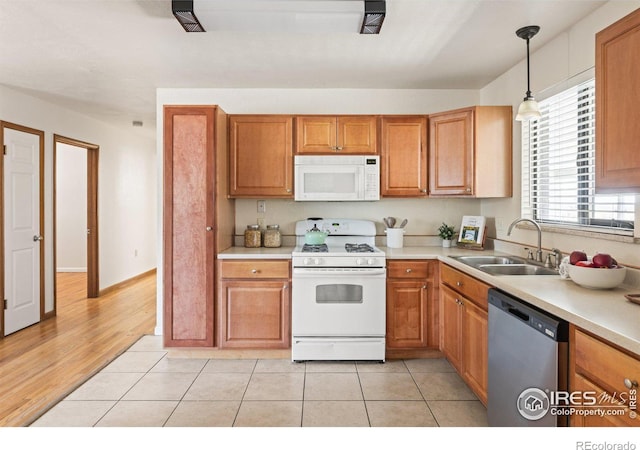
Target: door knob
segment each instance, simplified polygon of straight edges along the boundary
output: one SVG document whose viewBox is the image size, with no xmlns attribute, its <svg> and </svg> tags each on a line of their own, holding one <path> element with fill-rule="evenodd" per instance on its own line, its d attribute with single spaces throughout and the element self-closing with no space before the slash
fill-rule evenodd
<svg viewBox="0 0 640 450">
<path fill-rule="evenodd" d="M 35 235 L 34 234 L 33 239 L 34 242 L 41 241 L 43 240 L 43 236 L 39 235 Z"/>
</svg>

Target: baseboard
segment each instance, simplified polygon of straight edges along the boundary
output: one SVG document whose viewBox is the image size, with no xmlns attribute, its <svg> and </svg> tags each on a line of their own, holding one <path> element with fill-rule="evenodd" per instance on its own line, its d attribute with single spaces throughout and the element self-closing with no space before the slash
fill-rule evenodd
<svg viewBox="0 0 640 450">
<path fill-rule="evenodd" d="M 78 273 L 87 272 L 87 268 L 85 267 L 60 267 L 62 268 L 57 268 L 56 272 L 59 273 L 64 273 L 68 272 L 73 273 Z"/>
<path fill-rule="evenodd" d="M 153 267 L 153 269 L 135 276 L 126 280 L 120 282 L 113 285 L 100 290 L 99 292 L 99 296 L 103 296 L 112 292 L 129 286 L 141 280 L 142 279 L 147 277 L 156 273 L 157 269 Z"/>
</svg>

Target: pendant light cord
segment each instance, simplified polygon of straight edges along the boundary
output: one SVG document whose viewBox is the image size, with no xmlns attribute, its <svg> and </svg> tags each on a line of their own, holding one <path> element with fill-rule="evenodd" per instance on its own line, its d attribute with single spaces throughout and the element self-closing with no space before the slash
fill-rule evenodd
<svg viewBox="0 0 640 450">
<path fill-rule="evenodd" d="M 526 39 L 527 53 L 527 88 L 526 97 L 529 98 L 531 97 L 530 84 L 530 70 L 529 49 L 529 38 Z"/>
</svg>

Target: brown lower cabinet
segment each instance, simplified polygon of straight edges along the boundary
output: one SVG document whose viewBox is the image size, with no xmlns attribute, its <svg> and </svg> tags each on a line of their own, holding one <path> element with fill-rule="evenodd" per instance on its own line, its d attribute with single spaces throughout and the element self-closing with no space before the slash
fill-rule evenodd
<svg viewBox="0 0 640 450">
<path fill-rule="evenodd" d="M 239 261 L 219 260 L 220 279 L 218 300 L 219 334 L 219 348 L 281 349 L 289 348 L 291 344 L 290 307 L 291 303 L 290 288 L 290 262 L 286 260 L 243 260 Z"/>
<path fill-rule="evenodd" d="M 490 286 L 449 266 L 443 264 L 440 269 L 440 349 L 468 385 L 478 397 L 483 404 L 487 405 L 488 371 L 488 314 L 487 293 Z"/>
<path fill-rule="evenodd" d="M 640 426 L 639 412 L 637 408 L 638 383 L 640 379 L 640 357 L 590 334 L 573 325 L 570 328 L 570 341 L 569 386 L 571 392 L 591 393 L 588 399 L 578 396 L 579 401 L 587 404 L 581 408 L 579 404 L 574 404 L 584 413 L 571 415 L 570 426 L 583 427 Z M 603 410 L 603 415 L 591 414 L 595 410 Z M 591 406 L 589 398 L 595 399 L 596 404 Z"/>
<path fill-rule="evenodd" d="M 398 260 L 393 260 L 387 262 L 388 268 L 386 310 L 386 349 L 422 349 L 438 347 L 438 316 L 437 287 L 438 261 Z"/>
</svg>

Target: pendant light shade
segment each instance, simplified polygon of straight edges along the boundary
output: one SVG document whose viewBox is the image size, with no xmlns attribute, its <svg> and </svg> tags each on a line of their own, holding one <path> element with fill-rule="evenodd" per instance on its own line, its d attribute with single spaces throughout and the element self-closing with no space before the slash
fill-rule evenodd
<svg viewBox="0 0 640 450">
<path fill-rule="evenodd" d="M 527 90 L 523 101 L 520 105 L 516 117 L 516 121 L 527 121 L 531 119 L 540 117 L 541 115 L 538 104 L 532 95 L 530 88 L 530 70 L 529 43 L 530 39 L 537 34 L 540 29 L 539 26 L 532 25 L 521 28 L 516 31 L 516 35 L 526 41 L 527 49 Z"/>
</svg>

